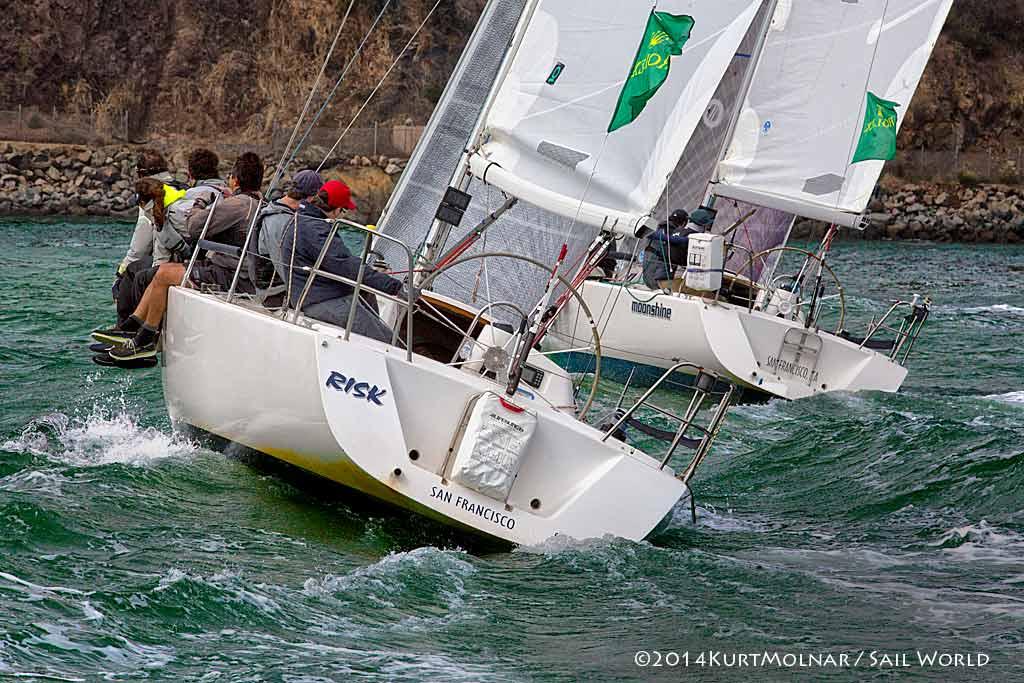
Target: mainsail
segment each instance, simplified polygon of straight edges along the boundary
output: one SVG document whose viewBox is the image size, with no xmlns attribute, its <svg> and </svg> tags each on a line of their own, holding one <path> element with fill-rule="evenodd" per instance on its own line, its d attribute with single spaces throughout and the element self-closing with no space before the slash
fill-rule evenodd
<svg viewBox="0 0 1024 683">
<path fill-rule="evenodd" d="M 649 219 L 671 175 L 762 2 L 758 0 L 723 0 L 713 3 L 678 0 L 659 1 L 656 12 L 692 18 L 692 29 L 679 55 L 668 60 L 634 63 L 645 51 L 636 49 L 652 14 L 650 4 L 603 0 L 540 0 L 505 76 L 499 84 L 494 103 L 485 113 L 482 143 L 470 159 L 473 174 L 508 193 L 576 222 L 632 236 Z M 609 134 L 609 123 L 629 76 L 641 68 L 670 68 L 670 75 L 634 121 Z"/>
<path fill-rule="evenodd" d="M 609 123 L 650 15 L 650 6 L 626 6 L 615 0 L 492 0 L 486 7 L 477 28 L 380 223 L 384 232 L 414 245 L 420 243 L 435 224 L 434 216 L 447 185 L 455 185 L 473 197 L 459 226 L 451 229 L 449 244 L 459 240 L 512 196 L 520 201 L 503 213 L 468 253 L 507 251 L 553 266 L 564 244 L 568 246 L 567 266 L 575 265 L 602 226 L 629 235 L 651 215 L 670 175 L 763 0 L 724 0 L 714 3 L 677 0 L 659 2 L 657 11 L 693 16 L 694 28 L 680 55 L 672 57 L 670 76 L 635 121 L 609 135 Z M 493 260 L 456 266 L 435 283 L 435 290 L 471 305 L 509 301 L 527 312 L 537 303 L 548 279 L 541 270 L 520 261 Z M 382 244 L 381 248 L 393 271 L 406 269 L 404 256 Z M 508 309 L 493 311 L 497 318 L 508 318 Z"/>
<path fill-rule="evenodd" d="M 849 227 L 857 225 L 885 163 L 880 159 L 852 162 L 865 125 L 865 110 L 871 93 L 874 97 L 900 105 L 896 129 L 903 120 L 953 0 L 779 0 L 766 44 L 758 64 L 726 156 L 718 170 L 715 194 Z"/>
</svg>

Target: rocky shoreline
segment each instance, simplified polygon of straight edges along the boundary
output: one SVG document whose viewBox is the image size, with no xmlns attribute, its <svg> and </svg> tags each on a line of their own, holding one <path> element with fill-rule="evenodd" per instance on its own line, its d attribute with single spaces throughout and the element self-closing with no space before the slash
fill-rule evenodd
<svg viewBox="0 0 1024 683">
<path fill-rule="evenodd" d="M 92 148 L 64 145 L 43 145 L 14 143 L 0 144 L 0 216 L 42 216 L 59 215 L 109 217 L 133 221 L 137 213 L 134 198 L 135 169 L 140 148 L 127 146 Z M 351 186 L 361 210 L 361 217 L 368 220 L 377 216 L 407 162 L 399 158 L 357 156 L 334 159 L 323 169 L 324 176 L 342 178 Z M 165 154 L 177 178 L 185 180 L 185 153 L 166 150 Z M 227 177 L 236 153 L 220 153 L 222 177 Z M 265 175 L 268 182 L 273 173 L 273 160 L 264 158 L 267 168 Z M 300 166 L 315 165 L 320 161 L 298 159 Z"/>
<path fill-rule="evenodd" d="M 972 187 L 957 185 L 911 184 L 895 189 L 882 189 L 869 205 L 872 222 L 864 237 L 878 239 L 918 239 L 943 242 L 996 243 L 1024 243 L 1024 187 L 1003 185 L 979 185 Z"/>
<path fill-rule="evenodd" d="M 125 146 L 92 149 L 79 146 L 0 143 L 0 215 L 60 215 L 109 217 L 131 220 L 135 215 L 133 182 L 138 148 Z M 947 242 L 1024 243 L 1024 187 L 999 185 L 962 186 L 925 183 L 901 184 L 888 177 L 868 207 L 872 223 L 861 235 L 864 239 L 911 239 Z M 341 178 L 351 185 L 365 221 L 377 218 L 407 161 L 395 158 L 360 156 L 330 160 L 324 175 Z M 823 225 L 810 221 L 800 221 L 794 234 L 803 236 L 821 233 Z M 181 151 L 167 154 L 174 168 L 184 169 L 184 155 Z M 232 156 L 223 153 L 225 174 L 229 168 Z"/>
</svg>

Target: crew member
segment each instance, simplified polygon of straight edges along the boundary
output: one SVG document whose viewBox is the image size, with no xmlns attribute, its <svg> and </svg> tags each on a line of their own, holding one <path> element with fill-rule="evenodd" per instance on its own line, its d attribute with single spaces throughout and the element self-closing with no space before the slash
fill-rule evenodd
<svg viewBox="0 0 1024 683">
<path fill-rule="evenodd" d="M 672 280 L 677 265 L 685 263 L 689 235 L 691 231 L 686 231 L 689 215 L 685 210 L 677 209 L 671 214 L 666 222 L 660 224 L 655 232 L 649 236 L 643 259 L 643 281 L 648 288 L 655 290 L 662 289 L 661 281 Z"/>
<path fill-rule="evenodd" d="M 326 182 L 311 201 L 302 205 L 298 211 L 296 230 L 285 230 L 281 252 L 291 255 L 294 248 L 295 267 L 292 271 L 291 304 L 297 307 L 309 275 L 300 268 L 314 266 L 331 231 L 329 220 L 338 218 L 343 211 L 356 209 L 347 185 L 337 180 Z M 303 303 L 302 313 L 308 317 L 341 327 L 347 326 L 354 290 L 352 286 L 319 276 L 314 281 Z M 360 258 L 351 254 L 337 235 L 330 245 L 321 266 L 322 270 L 353 280 L 357 279 L 360 266 Z M 361 299 L 356 309 L 356 317 L 352 329 L 353 333 L 390 343 L 392 332 Z M 364 286 L 387 294 L 398 295 L 404 287 L 401 281 L 368 267 L 364 273 Z"/>
<path fill-rule="evenodd" d="M 217 204 L 215 212 L 201 199 L 197 200 L 186 221 L 185 233 L 195 241 L 206 227 L 206 236 L 228 246 L 243 247 L 248 230 L 254 219 L 262 201 L 260 192 L 263 176 L 263 162 L 255 153 L 244 153 L 238 158 L 229 181 L 233 194 Z M 129 321 L 119 330 L 123 343 L 110 350 L 109 355 L 116 361 L 131 361 L 155 356 L 159 330 L 167 305 L 167 297 L 170 287 L 180 285 L 184 277 L 186 266 L 180 263 L 166 263 L 161 265 Z M 238 264 L 238 257 L 223 253 L 209 253 L 207 257 L 195 263 L 189 278 L 189 286 L 213 285 L 225 291 L 229 289 Z M 243 268 L 238 281 L 238 291 L 252 292 L 253 288 Z"/>
</svg>

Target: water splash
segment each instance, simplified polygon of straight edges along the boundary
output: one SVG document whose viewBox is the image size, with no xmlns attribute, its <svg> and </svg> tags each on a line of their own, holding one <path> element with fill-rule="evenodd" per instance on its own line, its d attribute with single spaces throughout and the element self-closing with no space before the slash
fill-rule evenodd
<svg viewBox="0 0 1024 683">
<path fill-rule="evenodd" d="M 88 416 L 83 418 L 72 418 L 62 413 L 54 413 L 32 420 L 17 438 L 4 442 L 0 449 L 11 452 L 50 457 L 68 465 L 79 466 L 99 466 L 119 463 L 140 466 L 164 458 L 190 455 L 198 450 L 197 445 L 177 435 L 169 435 L 153 427 L 143 427 L 135 416 L 124 410 L 114 414 L 97 405 Z"/>
<path fill-rule="evenodd" d="M 1007 304 L 992 304 L 994 305 L 968 307 L 959 309 L 962 312 L 971 314 L 988 313 L 1004 313 L 1014 315 L 1024 315 L 1024 307 L 1020 307 Z"/>
</svg>

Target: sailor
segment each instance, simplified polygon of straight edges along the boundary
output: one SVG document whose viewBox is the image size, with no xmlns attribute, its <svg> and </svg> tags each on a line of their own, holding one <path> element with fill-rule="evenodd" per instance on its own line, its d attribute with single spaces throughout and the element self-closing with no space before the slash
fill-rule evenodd
<svg viewBox="0 0 1024 683">
<path fill-rule="evenodd" d="M 285 229 L 295 229 L 295 215 L 302 204 L 310 202 L 324 184 L 322 177 L 314 170 L 306 169 L 295 174 L 286 193 L 263 209 L 255 227 L 259 231 L 254 235 L 258 242 L 258 254 L 272 265 L 281 281 L 286 281 L 290 262 L 290 252 L 286 256 L 281 252 Z"/>
<path fill-rule="evenodd" d="M 163 247 L 163 243 L 176 244 L 188 214 L 197 199 L 203 198 L 209 201 L 215 196 L 227 196 L 230 192 L 227 183 L 219 178 L 219 158 L 213 151 L 199 147 L 191 153 L 188 160 L 188 175 L 191 186 L 186 190 L 183 198 L 177 196 L 177 186 L 161 181 L 170 188 L 163 193 L 164 198 L 175 197 L 168 217 L 172 232 L 154 231 L 152 227 L 152 197 L 140 203 L 140 216 L 144 217 L 150 227 L 151 242 L 154 236 L 162 251 L 171 251 Z M 146 288 L 156 274 L 159 263 L 148 268 L 149 259 L 143 259 L 131 265 L 121 278 L 115 297 L 118 315 L 118 327 L 125 323 L 138 305 Z"/>
<path fill-rule="evenodd" d="M 329 220 L 338 218 L 344 211 L 357 209 L 348 186 L 337 180 L 330 180 L 323 185 L 313 199 L 301 205 L 297 213 L 296 230 L 285 230 L 281 253 L 292 255 L 294 248 L 294 266 L 291 284 L 291 304 L 297 307 L 307 280 L 307 273 L 299 269 L 311 267 L 315 264 L 331 231 Z M 340 327 L 347 326 L 354 291 L 351 285 L 320 277 L 315 279 L 303 303 L 302 313 L 307 316 Z M 337 235 L 330 245 L 321 266 L 322 270 L 356 281 L 360 267 L 360 259 L 349 251 Z M 392 330 L 361 300 L 358 305 L 352 331 L 357 334 L 386 342 L 392 339 Z M 402 281 L 368 267 L 364 272 L 364 283 L 366 287 L 391 295 L 399 295 L 403 288 Z"/>
<path fill-rule="evenodd" d="M 649 236 L 643 259 L 643 281 L 648 288 L 655 290 L 663 288 L 660 282 L 673 279 L 676 266 L 685 263 L 689 233 L 686 228 L 690 216 L 685 210 L 677 209 L 669 216 L 667 221 L 660 224 L 655 232 Z"/>
<path fill-rule="evenodd" d="M 150 220 L 141 206 L 130 243 L 125 255 L 118 265 L 115 278 L 111 288 L 113 300 L 117 303 L 120 290 L 123 285 L 130 286 L 135 274 L 150 269 L 156 264 L 169 260 L 169 255 L 164 253 L 154 253 L 153 228 Z M 151 178 L 170 185 L 176 182 L 173 175 L 169 172 L 166 160 L 157 150 L 146 149 L 141 152 L 136 165 L 136 180 Z M 123 322 L 131 311 L 122 312 L 119 306 L 118 321 Z"/>
<path fill-rule="evenodd" d="M 205 203 L 211 203 L 217 197 L 223 198 L 229 196 L 231 192 L 227 182 L 219 177 L 219 170 L 220 160 L 217 154 L 211 150 L 204 148 L 198 148 L 191 153 L 188 160 L 188 167 L 189 187 L 186 193 L 186 199 L 193 205 L 198 199 L 203 199 Z"/>
<path fill-rule="evenodd" d="M 208 206 L 203 198 L 197 200 L 185 223 L 184 232 L 189 239 L 196 240 L 206 227 L 206 236 L 230 247 L 243 247 L 247 233 L 262 203 L 260 192 L 263 178 L 263 163 L 259 156 L 251 152 L 240 155 L 228 180 L 233 194 L 219 202 L 211 215 L 212 201 Z M 166 310 L 168 290 L 182 283 L 186 268 L 185 264 L 169 262 L 161 265 L 127 324 L 117 330 L 99 331 L 93 334 L 94 338 L 120 343 L 108 352 L 114 362 L 128 362 L 156 356 L 159 331 Z M 209 253 L 206 258 L 196 261 L 190 273 L 189 286 L 211 285 L 225 291 L 229 289 L 238 265 L 238 257 L 223 253 Z M 243 269 L 238 284 L 239 291 L 254 291 Z"/>
<path fill-rule="evenodd" d="M 669 217 L 667 221 L 659 225 L 657 230 L 650 236 L 645 251 L 643 262 L 643 280 L 646 286 L 653 290 L 664 289 L 675 277 L 676 268 L 680 265 L 685 265 L 689 235 L 707 231 L 714 225 L 714 212 L 702 207 L 689 214 L 683 209 L 676 209 Z"/>
<path fill-rule="evenodd" d="M 264 167 L 261 158 L 253 152 L 247 152 L 240 155 L 229 178 L 230 196 L 217 203 L 215 208 L 212 196 L 197 199 L 187 219 L 186 233 L 189 239 L 196 240 L 205 235 L 205 239 L 229 246 L 244 247 L 249 230 L 264 201 L 260 191 L 263 180 Z M 213 284 L 223 291 L 229 290 L 238 265 L 238 257 L 223 253 L 211 253 L 194 265 L 191 278 L 197 284 Z M 254 291 L 246 269 L 242 267 L 237 287 L 240 291 L 250 293 Z"/>
</svg>

